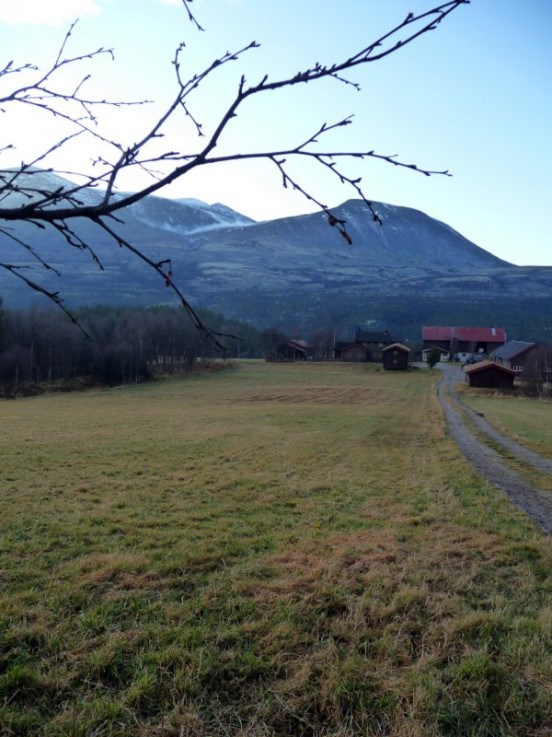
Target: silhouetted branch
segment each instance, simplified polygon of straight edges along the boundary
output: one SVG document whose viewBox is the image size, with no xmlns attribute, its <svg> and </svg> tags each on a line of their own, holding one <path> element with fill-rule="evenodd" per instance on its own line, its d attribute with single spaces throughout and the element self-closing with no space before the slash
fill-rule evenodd
<svg viewBox="0 0 552 737">
<path fill-rule="evenodd" d="M 43 295 L 57 306 L 65 313 L 72 323 L 76 325 L 88 340 L 92 340 L 92 337 L 86 330 L 71 310 L 66 307 L 63 298 L 56 292 L 47 289 L 35 281 L 25 276 L 22 271 L 25 267 L 0 262 L 0 268 L 6 270 L 16 277 L 20 279 L 27 287 L 36 292 Z"/>
<path fill-rule="evenodd" d="M 201 333 L 205 334 L 208 338 L 212 339 L 218 349 L 222 352 L 226 350 L 224 345 L 217 338 L 222 337 L 237 338 L 233 335 L 227 334 L 216 333 L 208 329 L 179 288 L 173 280 L 172 265 L 170 259 L 166 259 L 156 262 L 151 259 L 147 256 L 138 248 L 125 239 L 108 225 L 100 218 L 94 220 L 94 222 L 107 233 L 119 246 L 124 248 L 141 260 L 160 275 L 166 287 L 171 288 L 178 298 L 181 305 L 187 313 L 195 328 Z"/>
<path fill-rule="evenodd" d="M 189 6 L 194 0 L 182 0 L 184 6 L 186 10 L 188 15 L 188 19 L 192 22 L 199 31 L 204 31 L 204 29 L 199 23 L 191 11 Z"/>
<path fill-rule="evenodd" d="M 135 136 L 134 143 L 127 146 L 100 130 L 96 109 L 104 107 L 115 108 L 146 103 L 99 99 L 87 96 L 85 92 L 90 75 L 85 73 L 69 88 L 64 86 L 60 71 L 107 56 L 113 59 L 113 50 L 102 47 L 84 54 L 70 55 L 67 50 L 76 25 L 71 25 L 52 64 L 44 73 L 31 63 L 19 64 L 8 62 L 0 71 L 0 78 L 26 79 L 0 98 L 0 110 L 6 113 L 11 106 L 24 105 L 31 111 L 48 114 L 71 128 L 31 161 L 24 162 L 17 170 L 0 169 L 0 221 L 31 223 L 56 230 L 70 247 L 89 252 L 99 268 L 103 268 L 91 244 L 69 224 L 76 218 L 85 218 L 100 228 L 119 246 L 123 247 L 154 270 L 174 292 L 195 326 L 213 340 L 221 350 L 222 345 L 203 323 L 174 282 L 166 261 L 155 262 L 145 255 L 138 244 L 124 240 L 106 220 L 195 170 L 209 165 L 252 160 L 266 160 L 277 167 L 284 187 L 291 187 L 326 214 L 329 225 L 336 228 L 347 242 L 353 241 L 345 226 L 316 195 L 314 185 L 300 181 L 289 173 L 288 162 L 307 159 L 351 189 L 364 201 L 376 223 L 382 221 L 363 191 L 360 176 L 348 176 L 341 167 L 342 162 L 374 159 L 427 176 L 451 174 L 402 161 L 397 155 L 378 153 L 374 150 L 321 150 L 320 142 L 326 134 L 351 125 L 352 115 L 332 124 L 324 123 L 307 139 L 286 148 L 253 152 L 235 151 L 222 155 L 214 154 L 231 121 L 235 119 L 245 103 L 266 93 L 273 93 L 302 84 L 314 84 L 325 78 L 360 90 L 358 83 L 347 77 L 358 67 L 379 61 L 436 28 L 453 12 L 470 0 L 450 0 L 421 13 L 411 13 L 393 28 L 354 54 L 329 64 L 317 63 L 290 76 L 273 80 L 266 74 L 256 83 L 250 85 L 242 75 L 230 104 L 214 123 L 209 134 L 192 109 L 192 97 L 207 79 L 260 46 L 255 40 L 235 52 L 227 51 L 209 64 L 202 71 L 185 78 L 181 61 L 185 48 L 182 43 L 176 50 L 173 61 L 176 89 L 173 99 L 147 130 Z M 63 172 L 48 165 L 56 153 L 76 140 L 89 137 L 99 146 L 92 171 Z M 194 151 L 158 149 L 170 122 L 179 111 L 190 123 L 202 148 Z M 122 173 L 136 167 L 149 174 L 152 181 L 135 193 L 118 194 L 118 186 Z M 76 178 L 78 182 L 51 189 L 38 185 L 37 167 Z M 31 288 L 44 294 L 67 311 L 57 293 L 43 289 L 11 263 L 0 263 L 0 267 L 20 278 Z M 29 243 L 3 228 L 0 233 L 32 254 L 43 267 L 50 268 Z M 181 0 L 188 18 L 198 30 L 204 30 L 189 7 L 193 0 Z M 87 194 L 92 186 L 98 194 L 93 202 Z M 14 146 L 9 142 L 0 147 L 0 154 Z"/>
</svg>

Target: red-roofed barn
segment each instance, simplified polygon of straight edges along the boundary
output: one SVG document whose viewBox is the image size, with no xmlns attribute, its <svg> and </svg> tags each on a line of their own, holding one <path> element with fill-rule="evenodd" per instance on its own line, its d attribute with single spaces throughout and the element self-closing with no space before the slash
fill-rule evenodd
<svg viewBox="0 0 552 737">
<path fill-rule="evenodd" d="M 423 326 L 422 331 L 423 349 L 435 347 L 448 351 L 453 357 L 463 353 L 463 357 L 478 354 L 487 354 L 502 345 L 506 342 L 506 334 L 502 328 L 490 327 L 456 327 L 434 326 L 429 327 Z"/>
</svg>

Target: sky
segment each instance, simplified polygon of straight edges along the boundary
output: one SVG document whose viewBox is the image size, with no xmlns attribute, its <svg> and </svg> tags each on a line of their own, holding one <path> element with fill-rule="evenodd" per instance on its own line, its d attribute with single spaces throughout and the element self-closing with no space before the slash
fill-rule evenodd
<svg viewBox="0 0 552 737">
<path fill-rule="evenodd" d="M 368 199 L 415 208 L 451 226 L 479 246 L 505 260 L 520 265 L 552 265 L 552 43 L 552 2 L 545 0 L 476 0 L 456 10 L 437 28 L 387 58 L 351 71 L 347 77 L 362 89 L 329 80 L 251 99 L 228 127 L 217 152 L 253 151 L 294 146 L 312 135 L 323 122 L 331 124 L 353 114 L 353 124 L 328 134 L 322 148 L 335 151 L 375 151 L 427 169 L 449 170 L 453 176 L 425 176 L 378 161 L 355 159 L 343 165 L 348 177 L 362 177 L 362 187 Z M 430 0 L 195 0 L 191 7 L 205 30 L 201 33 L 189 22 L 180 0 L 1 0 L 0 5 L 0 70 L 8 60 L 46 67 L 54 57 L 71 22 L 78 18 L 68 49 L 74 56 L 102 47 L 114 48 L 115 60 L 106 55 L 81 65 L 81 72 L 92 74 L 84 89 L 92 96 L 121 101 L 152 100 L 147 105 L 103 109 L 99 114 L 99 131 L 124 144 L 134 144 L 176 92 L 173 60 L 176 46 L 183 41 L 182 74 L 192 76 L 226 51 L 239 50 L 254 40 L 261 45 L 214 73 L 190 98 L 190 111 L 209 134 L 234 95 L 242 73 L 251 84 L 268 74 L 270 79 L 282 79 L 317 62 L 329 64 L 351 56 L 413 12 L 430 9 L 438 3 Z M 298 192 L 283 188 L 278 170 L 268 162 L 245 162 L 203 167 L 159 193 L 170 198 L 193 197 L 210 203 L 221 202 L 258 221 L 312 212 L 317 209 Z M 61 134 L 60 121 L 21 106 L 3 105 L 1 147 L 12 142 L 17 148 L 0 152 L 0 168 L 35 158 Z M 331 208 L 357 195 L 335 177 L 308 164 L 289 162 L 290 173 L 319 200 Z M 65 170 L 89 170 L 99 146 L 81 141 L 63 148 L 47 163 Z M 200 146 L 191 119 L 178 115 L 159 146 L 193 152 Z M 10 88 L 31 78 L 24 73 L 0 77 L 0 97 Z M 123 189 L 134 190 L 146 184 L 145 174 L 136 171 L 121 182 Z M 70 70 L 60 82 L 71 84 Z"/>
</svg>

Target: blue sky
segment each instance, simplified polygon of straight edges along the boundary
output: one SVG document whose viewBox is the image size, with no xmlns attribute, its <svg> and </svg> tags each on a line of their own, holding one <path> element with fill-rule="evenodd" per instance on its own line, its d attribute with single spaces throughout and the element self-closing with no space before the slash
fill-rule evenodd
<svg viewBox="0 0 552 737">
<path fill-rule="evenodd" d="M 417 208 L 449 225 L 483 248 L 512 263 L 551 265 L 552 159 L 552 4 L 547 0 L 475 0 L 456 11 L 438 28 L 385 60 L 354 71 L 348 77 L 361 85 L 361 92 L 331 80 L 265 96 L 249 103 L 228 129 L 220 150 L 251 150 L 295 144 L 312 134 L 322 122 L 332 123 L 354 113 L 354 124 L 328 137 L 325 148 L 339 150 L 376 150 L 431 169 L 449 169 L 455 176 L 429 178 L 375 161 L 353 162 L 345 168 L 350 175 L 362 176 L 364 191 L 371 199 Z M 314 63 L 338 61 L 360 49 L 407 15 L 437 5 L 429 0 L 235 0 L 194 0 L 193 8 L 207 32 L 199 34 L 187 20 L 178 0 L 2 0 L 0 7 L 0 45 L 3 60 L 45 62 L 53 56 L 70 21 L 80 17 L 70 48 L 79 54 L 102 45 L 115 48 L 116 62 L 101 58 L 91 68 L 90 92 L 115 99 L 153 99 L 159 104 L 170 100 L 175 90 L 171 63 L 177 42 L 185 40 L 184 66 L 191 75 L 228 49 L 235 50 L 254 40 L 262 45 L 220 71 L 191 102 L 191 110 L 208 131 L 233 95 L 242 72 L 252 83 L 266 74 L 277 80 Z M 266 162 L 209 167 L 177 183 L 162 194 L 171 197 L 195 197 L 210 202 L 222 202 L 258 220 L 310 212 L 314 209 L 299 193 L 283 190 L 277 170 Z M 17 142 L 16 154 L 3 153 L 0 166 L 31 158 L 57 133 L 50 121 L 17 111 L 3 114 L 4 140 Z M 132 143 L 159 109 L 155 104 L 103 114 L 101 122 L 114 138 Z M 325 205 L 336 206 L 356 194 L 319 170 L 295 164 L 293 174 Z M 197 145 L 191 125 L 180 117 L 170 130 L 166 145 L 192 151 Z M 80 146 L 52 163 L 70 169 L 87 166 L 96 151 Z M 138 175 L 125 179 L 122 186 L 133 190 L 145 181 Z"/>
</svg>

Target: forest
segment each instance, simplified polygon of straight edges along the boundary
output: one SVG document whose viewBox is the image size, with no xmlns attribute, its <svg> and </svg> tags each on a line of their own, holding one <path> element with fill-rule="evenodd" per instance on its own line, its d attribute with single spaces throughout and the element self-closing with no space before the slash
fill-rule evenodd
<svg viewBox="0 0 552 737">
<path fill-rule="evenodd" d="M 221 334 L 220 341 L 226 350 L 221 354 L 211 338 L 195 328 L 181 309 L 162 307 L 134 309 L 103 306 L 80 308 L 75 316 L 79 325 L 72 324 L 60 310 L 31 308 L 27 310 L 0 309 L 0 392 L 5 396 L 32 393 L 31 387 L 59 384 L 59 388 L 70 389 L 97 384 L 110 385 L 148 381 L 158 376 L 188 373 L 198 362 L 219 356 L 230 357 L 253 355 L 258 348 L 258 330 L 252 326 L 226 319 L 221 315 L 206 312 L 203 316 L 213 331 Z"/>
<path fill-rule="evenodd" d="M 102 305 L 83 307 L 74 313 L 76 324 L 70 321 L 64 313 L 54 308 L 2 309 L 0 299 L 0 396 L 10 397 L 40 393 L 46 390 L 74 390 L 100 385 L 109 386 L 144 382 L 211 367 L 215 359 L 256 358 L 272 355 L 291 338 L 303 337 L 299 327 L 287 332 L 272 326 L 261 330 L 251 324 L 227 318 L 221 314 L 206 310 L 198 310 L 202 323 L 209 326 L 206 332 L 197 329 L 182 309 L 167 307 L 118 307 Z M 307 335 L 311 348 L 309 354 L 313 359 L 324 360 L 333 358 L 334 329 L 316 329 Z"/>
</svg>

